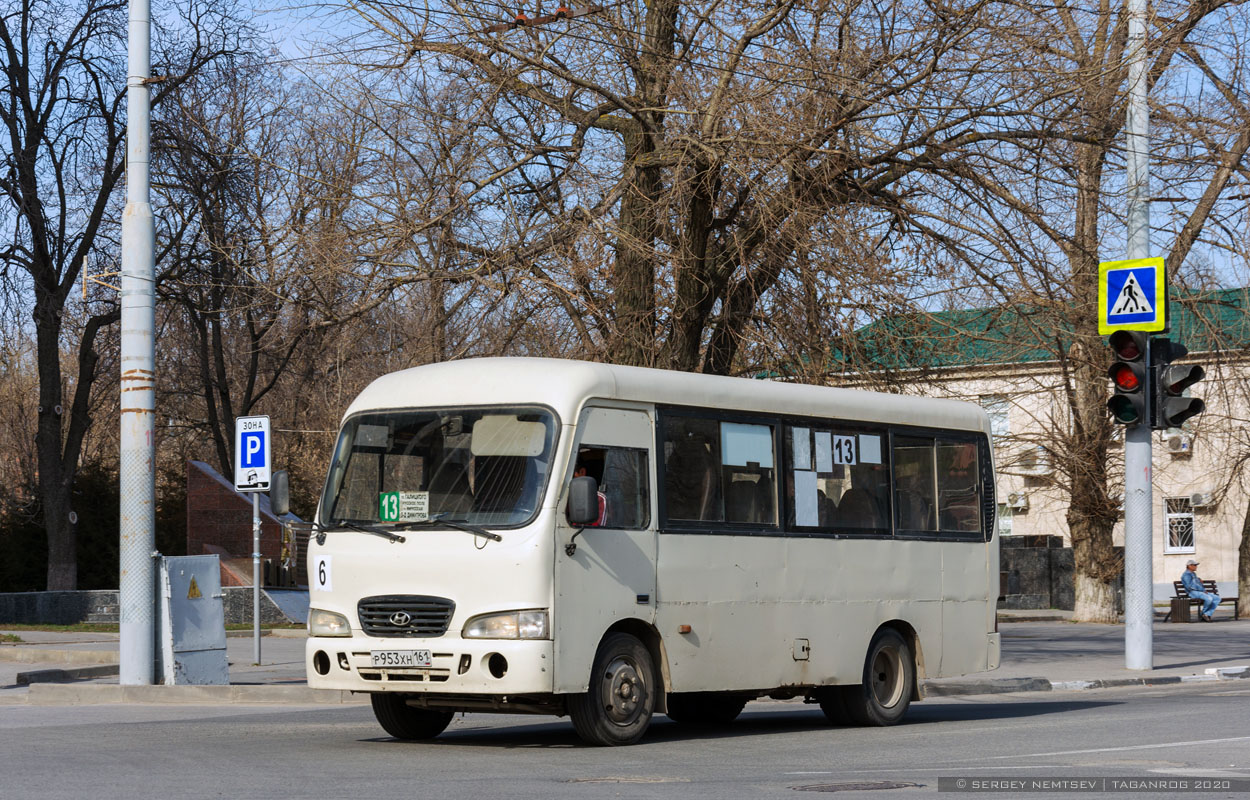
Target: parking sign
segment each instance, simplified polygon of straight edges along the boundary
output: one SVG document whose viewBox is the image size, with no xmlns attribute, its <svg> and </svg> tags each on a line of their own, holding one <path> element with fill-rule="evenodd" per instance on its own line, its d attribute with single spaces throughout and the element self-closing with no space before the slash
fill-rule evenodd
<svg viewBox="0 0 1250 800">
<path fill-rule="evenodd" d="M 271 472 L 270 453 L 270 422 L 268 416 L 236 417 L 235 444 L 235 465 L 234 484 L 237 491 L 244 492 L 260 492 L 269 490 Z"/>
</svg>

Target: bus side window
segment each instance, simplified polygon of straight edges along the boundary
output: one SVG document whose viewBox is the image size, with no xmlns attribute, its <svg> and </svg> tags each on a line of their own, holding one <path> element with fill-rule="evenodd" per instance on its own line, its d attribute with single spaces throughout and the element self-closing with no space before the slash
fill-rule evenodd
<svg viewBox="0 0 1250 800">
<path fill-rule="evenodd" d="M 936 454 L 939 521 L 941 530 L 965 533 L 975 533 L 981 530 L 980 470 L 978 464 L 977 444 L 973 442 L 961 442 L 939 441 Z"/>
<path fill-rule="evenodd" d="M 666 513 L 669 520 L 702 521 L 724 521 L 724 514 L 721 490 L 720 458 L 720 435 L 717 421 L 676 416 L 665 419 L 665 451 L 664 478 Z"/>
<path fill-rule="evenodd" d="M 574 475 L 584 470 L 586 475 L 595 479 L 599 488 L 603 515 L 598 527 L 623 529 L 646 529 L 650 522 L 648 469 L 647 450 L 641 449 L 592 445 L 585 445 L 580 448 Z"/>
<path fill-rule="evenodd" d="M 896 523 L 899 530 L 932 531 L 937 530 L 935 515 L 936 504 L 935 499 L 934 443 L 932 439 L 902 437 L 896 437 L 894 441 L 894 469 L 896 489 Z"/>
<path fill-rule="evenodd" d="M 720 475 L 725 497 L 725 521 L 773 526 L 777 524 L 773 449 L 774 441 L 772 425 L 754 424 L 721 421 L 720 425 L 722 464 Z"/>
<path fill-rule="evenodd" d="M 787 497 L 787 518 L 794 527 L 881 534 L 889 531 L 889 467 L 882 447 L 885 432 L 865 431 L 843 426 L 835 422 L 828 427 L 786 426 L 784 438 L 787 449 L 787 470 L 785 474 Z"/>
</svg>

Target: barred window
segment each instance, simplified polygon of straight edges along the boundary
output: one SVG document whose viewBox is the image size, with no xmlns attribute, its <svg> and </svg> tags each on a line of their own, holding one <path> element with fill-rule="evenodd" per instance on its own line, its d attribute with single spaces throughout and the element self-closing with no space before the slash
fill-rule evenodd
<svg viewBox="0 0 1250 800">
<path fill-rule="evenodd" d="M 1190 553 L 1195 552 L 1194 526 L 1194 518 L 1193 507 L 1188 497 L 1170 497 L 1165 499 L 1165 518 L 1166 530 L 1165 553 Z"/>
</svg>

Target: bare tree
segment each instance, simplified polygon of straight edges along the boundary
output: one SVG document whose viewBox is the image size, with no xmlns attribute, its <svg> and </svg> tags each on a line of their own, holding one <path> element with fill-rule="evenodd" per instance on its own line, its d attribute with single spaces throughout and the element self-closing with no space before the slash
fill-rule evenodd
<svg viewBox="0 0 1250 800">
<path fill-rule="evenodd" d="M 126 3 L 109 0 L 83 0 L 69 4 L 35 0 L 15 0 L 0 9 L 0 68 L 4 82 L 0 92 L 0 123 L 5 140 L 0 185 L 0 222 L 9 229 L 8 243 L 0 249 L 0 265 L 32 312 L 39 387 L 38 422 L 35 436 L 38 464 L 38 501 L 49 543 L 48 589 L 74 589 L 77 572 L 71 493 L 86 431 L 92 423 L 88 410 L 98 367 L 97 340 L 102 330 L 120 318 L 115 301 L 92 307 L 69 347 L 74 355 L 72 388 L 67 397 L 62 358 L 66 335 L 65 314 L 86 259 L 101 261 L 115 243 L 120 210 L 115 191 L 124 167 L 124 120 Z M 172 76 L 154 93 L 154 106 L 189 75 L 231 48 L 229 28 L 220 28 L 221 10 L 208 3 L 195 3 L 175 25 L 177 37 L 158 37 L 158 61 Z"/>
<path fill-rule="evenodd" d="M 850 291 L 875 284 L 879 292 L 902 294 L 916 267 L 890 258 L 887 235 L 916 176 L 935 161 L 980 141 L 1029 135 L 989 123 L 1008 103 L 968 104 L 966 95 L 981 73 L 1012 56 L 980 33 L 995 4 L 976 0 L 943 7 L 921 4 L 771 2 L 744 12 L 715 3 L 627 3 L 539 26 L 499 27 L 498 6 L 473 3 L 448 11 L 418 11 L 375 2 L 353 5 L 371 26 L 377 58 L 363 65 L 436 100 L 418 105 L 380 79 L 369 85 L 374 107 L 393 104 L 455 142 L 458 157 L 439 209 L 409 208 L 393 229 L 405 237 L 438 225 L 457 254 L 447 279 L 489 281 L 508 288 L 529 284 L 553 299 L 584 355 L 622 362 L 725 374 L 779 360 L 767 348 L 743 350 L 744 343 L 768 341 L 769 319 L 781 298 L 796 296 L 854 310 L 868 298 Z M 394 134 L 418 162 L 421 142 Z M 865 241 L 847 249 L 846 224 Z"/>
<path fill-rule="evenodd" d="M 947 184 L 933 190 L 942 203 L 919 202 L 908 221 L 927 241 L 940 244 L 953 271 L 969 276 L 962 289 L 967 299 L 1010 309 L 1019 349 L 1041 349 L 1062 376 L 1055 388 L 1062 400 L 1043 422 L 1039 443 L 1059 468 L 1056 482 L 1069 499 L 1067 519 L 1076 561 L 1076 618 L 1093 621 L 1115 620 L 1114 585 L 1123 567 L 1112 546 L 1112 530 L 1118 516 L 1109 448 L 1112 430 L 1106 413 L 1108 352 L 1097 331 L 1097 264 L 1118 257 L 1122 228 L 1123 144 L 1127 73 L 1125 16 L 1118 6 L 1020 5 L 1007 15 L 996 32 L 1022 56 L 1008 78 L 1037 101 L 1020 111 L 1046 136 L 993 144 L 931 173 Z M 1168 272 L 1183 283 L 1184 263 L 1214 213 L 1246 151 L 1246 118 L 1228 81 L 1206 65 L 1206 59 L 1231 51 L 1228 38 L 1217 35 L 1238 6 L 1218 0 L 1194 0 L 1155 8 L 1148 75 L 1156 117 L 1156 185 L 1169 184 L 1176 189 L 1169 221 L 1177 224 L 1167 260 Z M 1211 125 L 1211 97 L 1234 112 L 1229 125 Z"/>
</svg>

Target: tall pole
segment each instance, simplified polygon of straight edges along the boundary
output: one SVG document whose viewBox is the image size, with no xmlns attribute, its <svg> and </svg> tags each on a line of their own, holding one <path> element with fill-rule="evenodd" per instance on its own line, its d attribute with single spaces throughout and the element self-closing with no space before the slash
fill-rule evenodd
<svg viewBox="0 0 1250 800">
<path fill-rule="evenodd" d="M 254 656 L 253 663 L 258 666 L 261 662 L 260 607 L 260 588 L 262 583 L 260 542 L 261 526 L 259 508 L 259 492 L 253 492 L 253 587 L 253 652 Z M 236 453 L 236 458 L 242 457 Z"/>
<path fill-rule="evenodd" d="M 154 374 L 154 221 L 150 203 L 149 89 L 150 65 L 150 0 L 130 0 L 127 87 L 127 198 L 122 225 L 121 292 L 120 460 L 119 470 L 120 512 L 120 648 L 119 683 L 123 685 L 151 685 L 154 677 L 154 597 L 155 575 L 154 496 Z"/>
<path fill-rule="evenodd" d="M 1125 658 L 1127 669 L 1148 670 L 1153 669 L 1152 434 L 1151 420 L 1154 398 L 1148 396 L 1146 419 L 1126 429 L 1125 456 Z M 1129 98 L 1126 124 L 1127 154 L 1128 226 L 1127 239 L 1129 259 L 1150 258 L 1149 183 L 1149 121 L 1146 74 L 1146 0 L 1127 0 L 1128 17 Z M 1147 369 L 1151 368 L 1151 355 L 1148 347 L 1144 357 Z"/>
</svg>

